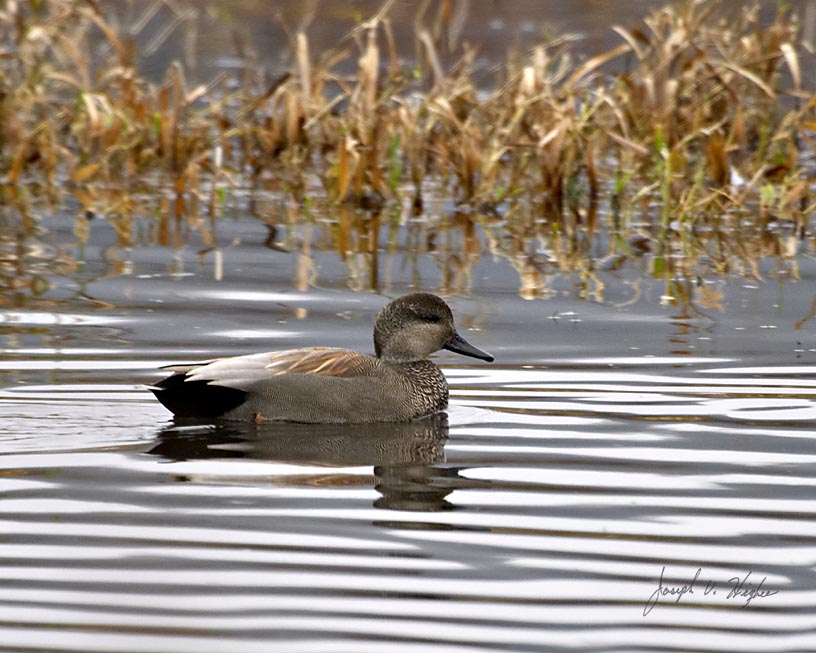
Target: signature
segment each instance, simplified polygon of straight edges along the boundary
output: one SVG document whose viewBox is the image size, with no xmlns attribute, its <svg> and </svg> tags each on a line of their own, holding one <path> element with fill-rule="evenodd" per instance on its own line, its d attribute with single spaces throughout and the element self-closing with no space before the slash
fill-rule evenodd
<svg viewBox="0 0 816 653">
<path fill-rule="evenodd" d="M 667 583 L 664 578 L 666 570 L 664 565 L 659 576 L 657 588 L 654 590 L 644 606 L 643 615 L 647 616 L 662 598 L 667 598 L 675 603 L 680 603 L 686 595 L 705 596 L 713 596 L 718 595 L 718 591 L 729 591 L 724 595 L 727 600 L 745 600 L 741 607 L 747 607 L 755 599 L 768 597 L 778 594 L 779 590 L 764 588 L 767 576 L 763 577 L 758 583 L 749 582 L 754 572 L 750 570 L 742 576 L 735 576 L 727 580 L 723 588 L 715 581 L 710 579 L 706 580 L 700 578 L 703 571 L 701 567 L 697 569 L 692 579 L 687 582 L 675 584 Z"/>
</svg>

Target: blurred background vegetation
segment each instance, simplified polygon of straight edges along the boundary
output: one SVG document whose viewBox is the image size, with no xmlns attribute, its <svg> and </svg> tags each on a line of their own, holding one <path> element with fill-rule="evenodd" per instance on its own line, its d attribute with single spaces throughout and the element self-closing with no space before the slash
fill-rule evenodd
<svg viewBox="0 0 816 653">
<path fill-rule="evenodd" d="M 557 16 L 541 17 L 541 3 L 513 3 L 514 11 L 526 17 L 510 40 L 500 17 L 509 13 L 506 2 L 476 3 L 450 1 L 286 3 L 97 2 L 93 0 L 6 1 L 0 13 L 0 194 L 0 281 L 18 302 L 47 290 L 49 274 L 72 274 L 95 218 L 114 225 L 119 249 L 140 243 L 175 248 L 194 241 L 203 254 L 219 255 L 219 221 L 245 215 L 269 226 L 268 246 L 284 250 L 303 245 L 305 224 L 310 246 L 336 251 L 341 258 L 395 247 L 397 230 L 408 229 L 407 249 L 442 255 L 451 292 L 466 290 L 474 263 L 486 253 L 507 258 L 518 271 L 521 295 L 530 298 L 546 296 L 548 269 L 587 279 L 587 299 L 603 291 L 598 273 L 627 266 L 676 286 L 716 275 L 763 276 L 760 261 L 773 260 L 780 277 L 796 277 L 798 256 L 814 253 L 813 210 L 815 99 L 812 89 L 813 2 L 790 5 L 688 0 L 658 8 L 647 2 L 625 3 L 626 19 L 617 24 L 593 2 L 585 14 L 598 13 L 582 33 L 558 30 Z M 72 224 L 73 239 L 56 247 L 43 247 L 43 231 L 56 220 Z M 648 8 L 642 19 L 632 20 L 630 12 Z M 376 269 L 360 276 L 376 285 Z M 109 273 L 132 273 L 125 263 Z M 297 284 L 310 284 L 306 271 Z"/>
</svg>

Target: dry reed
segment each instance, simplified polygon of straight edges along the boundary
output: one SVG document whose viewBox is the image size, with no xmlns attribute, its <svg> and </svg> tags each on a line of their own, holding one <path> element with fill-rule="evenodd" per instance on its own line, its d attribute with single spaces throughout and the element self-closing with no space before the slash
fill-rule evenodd
<svg viewBox="0 0 816 653">
<path fill-rule="evenodd" d="M 509 57 L 493 90 L 479 88 L 473 77 L 473 49 L 445 72 L 438 31 L 416 23 L 417 65 L 410 68 L 397 57 L 386 4 L 378 14 L 358 26 L 339 48 L 316 57 L 304 32 L 292 33 L 292 71 L 271 83 L 260 81 L 249 56 L 241 78 L 191 87 L 180 64 L 170 65 L 162 83 L 150 83 L 140 75 L 132 38 L 117 29 L 94 0 L 7 2 L 0 14 L 0 69 L 0 172 L 5 203 L 23 207 L 31 193 L 47 197 L 56 209 L 71 195 L 88 215 L 103 214 L 116 226 L 122 247 L 129 244 L 137 199 L 150 189 L 170 204 L 166 211 L 200 231 L 205 247 L 213 247 L 211 227 L 231 187 L 272 189 L 290 198 L 296 207 L 289 220 L 300 221 L 318 201 L 341 210 L 336 246 L 344 255 L 352 243 L 349 209 L 377 212 L 390 205 L 422 212 L 430 193 L 450 196 L 468 224 L 481 223 L 491 247 L 509 257 L 519 269 L 523 294 L 546 295 L 541 278 L 548 266 L 585 275 L 591 286 L 599 265 L 651 251 L 651 273 L 671 279 L 690 274 L 689 264 L 705 254 L 714 272 L 759 274 L 751 259 L 784 249 L 772 227 L 803 237 L 813 207 L 812 166 L 816 97 L 803 86 L 798 24 L 782 10 L 771 24 L 762 24 L 757 7 L 743 9 L 729 22 L 718 16 L 715 2 L 693 0 L 656 11 L 638 27 L 615 27 L 621 45 L 576 65 L 565 41 L 539 45 L 522 57 Z M 524 259 L 528 239 L 545 239 L 553 255 L 544 263 Z M 89 56 L 91 39 L 104 40 L 114 56 L 103 65 Z M 593 259 L 587 244 L 603 227 L 609 238 L 604 257 Z M 376 229 L 367 225 L 364 251 L 377 250 Z M 340 75 L 339 68 L 350 60 L 356 61 L 356 76 Z M 173 241 L 166 223 L 158 227 L 159 242 Z M 473 258 L 472 243 L 459 256 Z"/>
</svg>

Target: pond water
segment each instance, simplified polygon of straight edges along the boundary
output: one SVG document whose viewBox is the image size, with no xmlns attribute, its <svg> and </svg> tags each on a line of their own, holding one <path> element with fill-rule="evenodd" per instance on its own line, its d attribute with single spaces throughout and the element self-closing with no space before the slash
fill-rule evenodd
<svg viewBox="0 0 816 653">
<path fill-rule="evenodd" d="M 317 225 L 291 227 L 292 250 L 269 246 L 270 228 L 254 218 L 222 220 L 218 226 L 219 250 L 202 253 L 193 243 L 165 248 L 137 238 L 130 248 L 118 247 L 115 224 L 93 219 L 86 244 L 79 247 L 71 220 L 44 217 L 30 247 L 49 288 L 40 294 L 5 289 L 0 319 L 0 650 L 15 651 L 219 652 L 228 651 L 816 651 L 816 446 L 816 342 L 813 313 L 816 265 L 809 254 L 790 257 L 788 270 L 771 260 L 759 261 L 760 278 L 718 277 L 694 282 L 682 302 L 632 264 L 597 276 L 588 300 L 586 280 L 553 272 L 544 299 L 523 300 L 518 265 L 489 250 L 480 227 L 472 234 L 479 244 L 459 286 L 451 258 L 411 250 L 411 231 L 401 226 L 378 255 L 341 256 L 311 244 Z M 472 365 L 452 354 L 438 355 L 453 388 L 449 415 L 412 424 L 341 427 L 290 425 L 177 425 L 142 385 L 160 378 L 159 364 L 281 348 L 331 344 L 371 352 L 371 315 L 389 299 L 417 288 L 446 293 L 464 336 L 496 356 L 496 363 Z"/>
</svg>

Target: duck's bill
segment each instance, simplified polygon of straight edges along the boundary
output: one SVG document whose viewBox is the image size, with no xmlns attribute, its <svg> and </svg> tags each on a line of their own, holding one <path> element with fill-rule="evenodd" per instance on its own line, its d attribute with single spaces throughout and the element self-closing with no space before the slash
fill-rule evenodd
<svg viewBox="0 0 816 653">
<path fill-rule="evenodd" d="M 484 360 L 490 362 L 494 361 L 494 357 L 485 351 L 474 346 L 469 343 L 457 333 L 456 332 L 442 348 L 459 354 Z"/>
</svg>

